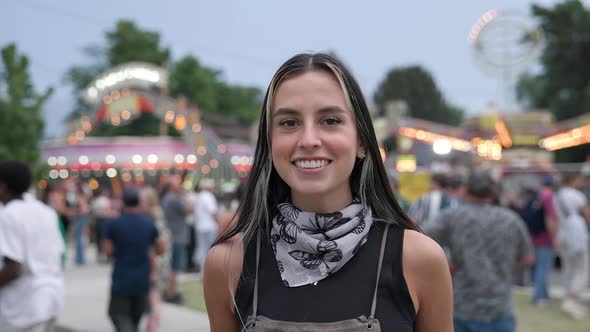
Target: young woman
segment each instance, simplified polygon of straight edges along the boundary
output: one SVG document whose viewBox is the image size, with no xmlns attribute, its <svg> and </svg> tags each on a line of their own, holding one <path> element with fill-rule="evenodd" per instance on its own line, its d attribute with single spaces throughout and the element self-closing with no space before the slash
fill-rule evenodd
<svg viewBox="0 0 590 332">
<path fill-rule="evenodd" d="M 358 84 L 347 69 L 337 60 L 327 54 L 298 54 L 281 66 L 270 83 L 263 106 L 253 168 L 238 214 L 237 222 L 215 242 L 207 257 L 204 279 L 205 298 L 212 331 L 363 331 L 369 329 L 380 331 L 452 331 L 452 290 L 449 270 L 444 253 L 436 243 L 421 233 L 418 227 L 402 212 L 390 189 L 368 110 Z"/>
</svg>

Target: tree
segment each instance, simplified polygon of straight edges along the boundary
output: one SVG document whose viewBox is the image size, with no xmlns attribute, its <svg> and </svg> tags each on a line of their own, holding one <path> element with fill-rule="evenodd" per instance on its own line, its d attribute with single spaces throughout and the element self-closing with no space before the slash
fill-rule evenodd
<svg viewBox="0 0 590 332">
<path fill-rule="evenodd" d="M 114 66 L 126 63 L 132 61 L 140 61 L 162 66 L 166 65 L 170 59 L 170 51 L 160 45 L 160 37 L 159 33 L 155 32 L 146 31 L 139 28 L 131 21 L 122 20 L 117 23 L 115 30 L 107 33 L 107 55 L 110 66 Z"/>
<path fill-rule="evenodd" d="M 29 61 L 26 56 L 18 54 L 16 45 L 11 44 L 1 49 L 2 59 L 2 66 L 0 70 L 0 159 L 17 159 L 32 164 L 35 168 L 39 166 L 39 143 L 43 136 L 44 124 L 42 112 L 43 107 L 53 90 L 49 88 L 42 94 L 35 93 L 29 73 Z"/>
<path fill-rule="evenodd" d="M 217 106 L 219 113 L 231 117 L 235 117 L 238 123 L 245 126 L 250 125 L 258 119 L 262 105 L 262 92 L 259 88 L 246 86 L 227 84 L 222 82 L 218 85 L 217 92 Z"/>
<path fill-rule="evenodd" d="M 412 66 L 408 67 L 396 68 L 389 71 L 384 79 L 380 84 L 374 96 L 374 100 L 379 110 L 383 112 L 387 102 L 395 100 L 402 100 L 406 102 L 408 107 L 409 116 L 434 122 L 452 125 L 457 125 L 461 123 L 463 115 L 463 111 L 459 108 L 448 104 L 433 79 L 431 74 L 420 66 Z"/>
<path fill-rule="evenodd" d="M 184 96 L 192 103 L 197 105 L 208 112 L 216 113 L 218 109 L 218 103 L 216 93 L 220 72 L 216 70 L 202 66 L 196 58 L 190 55 L 188 55 L 173 64 L 170 75 L 169 90 L 171 96 L 175 97 Z"/>
<path fill-rule="evenodd" d="M 206 112 L 220 114 L 238 124 L 247 126 L 253 123 L 257 118 L 262 104 L 261 99 L 262 93 L 260 88 L 230 84 L 223 81 L 221 71 L 204 66 L 193 56 L 188 55 L 174 63 L 171 71 L 169 89 L 171 95 L 175 97 L 184 96 L 192 103 L 197 105 Z M 227 123 L 218 123 L 218 125 L 227 125 Z M 204 119 L 205 123 L 209 121 L 205 116 Z"/>
<path fill-rule="evenodd" d="M 525 106 L 539 109 L 549 109 L 558 121 L 571 118 L 586 113 L 590 104 L 590 67 L 586 64 L 590 54 L 590 11 L 578 0 L 568 0 L 550 7 L 544 7 L 537 5 L 532 5 L 531 10 L 533 15 L 538 19 L 546 37 L 546 46 L 540 59 L 541 69 L 537 74 L 527 73 L 521 77 L 517 86 L 517 97 Z M 559 150 L 556 156 L 558 161 L 583 161 L 586 155 L 590 150 L 590 146 L 586 145 L 569 149 Z"/>
</svg>

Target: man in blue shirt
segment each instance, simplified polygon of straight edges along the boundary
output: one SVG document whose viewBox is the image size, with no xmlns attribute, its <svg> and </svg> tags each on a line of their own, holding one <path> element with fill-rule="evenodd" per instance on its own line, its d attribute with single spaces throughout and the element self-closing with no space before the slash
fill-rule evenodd
<svg viewBox="0 0 590 332">
<path fill-rule="evenodd" d="M 156 254 L 161 255 L 164 250 L 164 245 L 153 220 L 141 212 L 139 193 L 136 189 L 126 189 L 123 194 L 123 214 L 106 225 L 103 243 L 103 250 L 106 255 L 114 258 L 114 265 L 112 276 L 111 295 L 108 312 L 117 332 L 137 331 L 142 315 L 148 310 L 148 296 L 150 285 L 150 249 L 153 245 Z"/>
</svg>

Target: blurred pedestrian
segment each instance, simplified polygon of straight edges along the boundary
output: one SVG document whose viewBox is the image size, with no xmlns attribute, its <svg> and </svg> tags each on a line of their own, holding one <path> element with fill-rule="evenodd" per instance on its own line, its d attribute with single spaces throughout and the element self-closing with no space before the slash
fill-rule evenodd
<svg viewBox="0 0 590 332">
<path fill-rule="evenodd" d="M 52 207 L 58 214 L 60 222 L 63 227 L 63 232 L 66 245 L 67 245 L 69 240 L 70 234 L 70 228 L 73 223 L 72 219 L 75 212 L 73 208 L 70 208 L 66 199 L 66 194 L 67 190 L 65 180 L 64 182 L 59 183 L 54 187 L 49 187 L 51 188 L 48 194 L 48 205 Z"/>
<path fill-rule="evenodd" d="M 232 183 L 226 183 L 222 185 L 221 191 L 223 195 L 222 199 L 217 216 L 217 232 L 215 236 L 216 238 L 225 231 L 229 229 L 235 220 L 236 215 L 239 205 L 238 186 Z"/>
<path fill-rule="evenodd" d="M 114 215 L 111 205 L 111 201 L 108 189 L 97 189 L 94 199 L 90 202 L 90 210 L 93 221 L 93 237 L 95 241 L 97 252 L 97 260 L 100 264 L 106 262 L 106 256 L 102 252 L 102 247 L 103 233 L 106 222 L 111 219 Z"/>
<path fill-rule="evenodd" d="M 432 175 L 430 183 L 430 191 L 417 199 L 410 207 L 408 214 L 415 222 L 422 226 L 434 220 L 442 210 L 455 205 L 452 199 L 445 192 L 447 177 L 444 173 L 436 173 Z"/>
<path fill-rule="evenodd" d="M 184 191 L 181 185 L 181 181 L 180 177 L 172 177 L 168 184 L 168 189 L 161 201 L 161 205 L 168 228 L 170 232 L 172 245 L 171 268 L 167 288 L 164 295 L 164 300 L 168 302 L 178 303 L 182 302 L 182 297 L 177 291 L 177 274 L 185 270 L 187 261 L 187 249 L 190 234 L 187 222 L 187 217 L 193 210 L 192 206 L 184 199 Z"/>
<path fill-rule="evenodd" d="M 447 183 L 445 192 L 449 196 L 451 200 L 450 207 L 455 207 L 462 203 L 465 196 L 466 189 L 466 185 L 465 180 L 466 176 L 458 171 L 456 171 L 448 175 L 447 179 Z"/>
<path fill-rule="evenodd" d="M 578 299 L 580 292 L 586 288 L 588 283 L 588 263 L 589 237 L 586 224 L 590 218 L 590 213 L 587 200 L 583 193 L 577 189 L 580 179 L 577 174 L 566 174 L 562 176 L 562 188 L 558 191 L 556 200 L 560 219 L 559 230 L 557 238 L 557 247 L 559 251 L 564 273 L 566 296 L 561 306 L 562 310 L 573 318 L 578 319 L 585 317 L 588 313 L 587 307 L 580 303 Z"/>
<path fill-rule="evenodd" d="M 512 265 L 529 266 L 533 263 L 533 247 L 523 221 L 511 210 L 490 204 L 495 192 L 495 183 L 489 173 L 477 170 L 469 175 L 467 182 L 467 194 L 462 205 L 441 212 L 435 221 L 424 226 L 424 231 L 443 246 L 449 249 L 453 260 L 454 318 L 455 332 L 486 331 L 513 332 L 516 328 L 512 299 Z"/>
<path fill-rule="evenodd" d="M 195 216 L 196 246 L 195 251 L 193 254 L 193 260 L 198 267 L 199 271 L 204 271 L 204 264 L 209 248 L 215 239 L 216 237 L 218 228 L 217 221 L 218 206 L 217 201 L 213 193 L 215 189 L 215 183 L 213 179 L 207 178 L 199 180 L 198 192 L 193 210 Z"/>
<path fill-rule="evenodd" d="M 151 268 L 151 280 L 149 296 L 149 311 L 148 322 L 146 325 L 146 332 L 153 332 L 158 330 L 160 324 L 161 312 L 161 298 L 160 294 L 164 292 L 168 284 L 168 279 L 170 271 L 171 245 L 171 240 L 170 233 L 167 227 L 159 202 L 159 198 L 155 189 L 151 187 L 144 187 L 141 191 L 141 200 L 145 213 L 152 218 L 158 230 L 164 246 L 164 250 L 161 255 L 157 255 L 152 251 L 150 256 Z"/>
<path fill-rule="evenodd" d="M 548 289 L 550 276 L 553 264 L 554 255 L 553 242 L 558 230 L 558 217 L 554 203 L 555 199 L 553 191 L 554 181 L 553 176 L 547 176 L 542 179 L 543 184 L 540 189 L 536 186 L 529 186 L 525 188 L 525 204 L 520 210 L 520 214 L 527 226 L 529 232 L 531 236 L 533 245 L 535 249 L 535 260 L 532 271 L 533 291 L 533 296 L 532 303 L 538 306 L 545 306 L 550 297 Z"/>
<path fill-rule="evenodd" d="M 32 181 L 31 169 L 24 162 L 0 160 L 0 200 L 5 206 L 0 212 L 0 284 L 0 328 L 1 332 L 53 331 L 56 321 L 63 307 L 64 284 L 61 261 L 61 256 L 65 249 L 58 225 L 58 216 L 54 210 L 42 203 L 26 192 L 30 188 Z"/>
<path fill-rule="evenodd" d="M 75 263 L 78 265 L 85 265 L 86 261 L 85 254 L 86 245 L 88 241 L 89 231 L 88 222 L 89 224 L 89 202 L 87 194 L 84 190 L 81 183 L 77 180 L 69 177 L 66 181 L 66 202 L 70 211 L 70 215 L 74 223 L 75 258 Z"/>
<path fill-rule="evenodd" d="M 151 247 L 158 256 L 163 253 L 164 245 L 153 220 L 143 213 L 143 208 L 140 204 L 140 195 L 137 189 L 126 188 L 123 193 L 123 210 L 121 215 L 106 225 L 103 244 L 103 250 L 106 255 L 114 259 L 110 297 L 108 313 L 117 332 L 125 332 L 138 331 L 139 324 L 142 317 L 148 310 L 149 306 L 150 274 L 150 253 Z"/>
</svg>

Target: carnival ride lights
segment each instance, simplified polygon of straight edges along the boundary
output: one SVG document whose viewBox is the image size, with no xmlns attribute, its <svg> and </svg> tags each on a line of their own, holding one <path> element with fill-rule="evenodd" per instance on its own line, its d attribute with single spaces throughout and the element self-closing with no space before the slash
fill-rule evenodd
<svg viewBox="0 0 590 332">
<path fill-rule="evenodd" d="M 67 138 L 68 144 L 77 144 L 86 139 L 96 125 L 104 123 L 115 126 L 125 126 L 143 113 L 153 113 L 159 117 L 164 124 L 173 126 L 176 130 L 183 133 L 194 154 L 187 155 L 149 154 L 128 156 L 126 152 L 121 155 L 93 156 L 89 155 L 87 159 L 81 160 L 76 156 L 78 163 L 72 161 L 60 163 L 58 156 L 48 158 L 48 163 L 52 169 L 57 171 L 57 178 L 61 169 L 69 171 L 69 176 L 102 176 L 109 169 L 117 169 L 119 174 L 108 173 L 115 177 L 120 176 L 123 181 L 129 181 L 134 174 L 144 176 L 136 171 L 145 170 L 147 175 L 155 175 L 157 170 L 166 176 L 170 168 L 189 170 L 199 170 L 205 174 L 217 172 L 216 169 L 222 168 L 223 175 L 229 147 L 221 143 L 214 130 L 206 127 L 201 123 L 201 112 L 196 108 L 187 108 L 186 98 L 175 100 L 163 96 L 162 92 L 167 90 L 168 76 L 166 69 L 146 63 L 132 62 L 115 67 L 99 76 L 85 89 L 83 97 L 88 104 L 100 107 L 93 120 L 84 115 L 78 120 L 70 123 L 71 128 Z M 233 169 L 241 173 L 250 170 L 252 162 L 246 156 L 246 161 L 233 164 Z M 135 93 L 136 89 L 140 91 L 150 91 L 150 93 Z M 158 87 L 160 95 L 156 95 L 154 87 Z M 130 169 L 136 170 L 129 174 Z M 106 162 L 99 160 L 105 158 Z"/>
<path fill-rule="evenodd" d="M 464 140 L 448 136 L 437 134 L 430 132 L 407 127 L 403 127 L 398 130 L 400 135 L 421 141 L 433 143 L 439 140 L 445 140 L 449 142 L 452 148 L 452 149 L 467 152 L 471 151 L 472 147 L 471 142 Z"/>
<path fill-rule="evenodd" d="M 509 132 L 504 121 L 500 119 L 498 119 L 495 124 L 495 128 L 498 135 L 498 138 L 500 142 L 504 148 L 508 148 L 512 147 L 513 143 Z"/>
<path fill-rule="evenodd" d="M 100 92 L 125 81 L 132 80 L 139 80 L 149 82 L 156 84 L 162 82 L 163 78 L 160 71 L 158 70 L 137 65 L 129 65 L 129 66 L 118 69 L 108 73 L 96 80 L 93 86 L 89 87 L 86 92 L 88 97 L 93 99 L 99 96 Z"/>
<path fill-rule="evenodd" d="M 401 155 L 403 156 L 399 156 L 396 162 L 396 170 L 399 172 L 415 172 L 417 168 L 417 165 L 415 157 L 410 155 Z"/>
<path fill-rule="evenodd" d="M 441 155 L 446 155 L 450 153 L 452 149 L 451 143 L 447 140 L 438 140 L 433 143 L 433 150 L 436 154 Z"/>
<path fill-rule="evenodd" d="M 88 156 L 84 155 L 78 156 L 78 163 L 72 163 L 68 164 L 65 156 L 51 156 L 47 158 L 47 164 L 52 168 L 49 172 L 49 178 L 54 179 L 60 178 L 64 179 L 70 176 L 76 176 L 80 174 L 85 177 L 90 176 L 92 170 L 97 177 L 103 172 L 110 178 L 116 177 L 118 173 L 117 168 L 122 170 L 121 174 L 124 180 L 129 176 L 125 175 L 131 169 L 138 179 L 136 175 L 143 175 L 144 170 L 150 175 L 156 175 L 155 170 L 167 171 L 172 167 L 185 170 L 198 169 L 205 174 L 209 173 L 214 169 L 218 169 L 221 165 L 221 161 L 215 158 L 202 165 L 197 165 L 198 157 L 194 154 L 177 154 L 173 157 L 174 163 L 164 161 L 160 161 L 158 155 L 152 153 L 145 157 L 139 154 L 133 154 L 128 162 L 119 162 L 119 165 L 115 166 L 117 159 L 114 155 L 110 154 L 105 156 L 105 164 L 95 160 L 91 162 Z M 253 158 L 246 156 L 232 156 L 230 162 L 236 171 L 247 171 L 252 168 Z M 225 153 L 227 146 L 225 145 L 222 145 L 217 148 Z"/>
<path fill-rule="evenodd" d="M 469 41 L 473 43 L 477 40 L 479 35 L 484 27 L 490 22 L 498 15 L 497 10 L 489 10 L 480 17 L 478 21 L 474 24 L 470 32 L 468 37 Z"/>
<path fill-rule="evenodd" d="M 478 155 L 484 158 L 494 160 L 501 160 L 502 156 L 502 145 L 494 140 L 483 140 L 480 138 L 474 138 L 472 142 L 452 137 L 412 128 L 404 127 L 399 129 L 399 135 L 425 142 L 433 144 L 433 148 L 437 154 L 442 154 L 449 153 L 448 148 L 465 152 L 471 152 L 474 148 Z"/>
<path fill-rule="evenodd" d="M 487 159 L 498 160 L 502 160 L 502 145 L 497 142 L 493 140 L 482 140 L 477 137 L 474 141 L 474 145 L 477 146 L 477 151 L 478 155 L 482 157 Z"/>
<path fill-rule="evenodd" d="M 189 154 L 186 158 L 187 163 L 191 164 L 195 164 L 197 161 L 197 157 L 193 154 Z"/>
<path fill-rule="evenodd" d="M 587 143 L 590 143 L 590 124 L 580 127 L 578 127 L 568 131 L 562 133 L 547 137 L 539 141 L 539 146 L 549 151 L 552 151 Z"/>
</svg>

